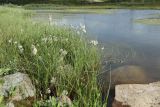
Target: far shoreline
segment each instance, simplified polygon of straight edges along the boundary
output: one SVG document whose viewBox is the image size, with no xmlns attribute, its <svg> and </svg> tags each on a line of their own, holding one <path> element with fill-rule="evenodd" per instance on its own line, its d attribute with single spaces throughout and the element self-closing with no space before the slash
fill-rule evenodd
<svg viewBox="0 0 160 107">
<path fill-rule="evenodd" d="M 135 10 L 133 9 L 140 10 L 160 10 L 160 4 L 107 4 L 97 5 L 93 4 L 77 5 L 68 5 L 52 4 L 27 4 L 21 7 L 23 7 L 23 8 L 31 10 L 42 9 L 47 10 L 51 10 L 55 9 L 56 10 L 71 9 L 131 9 Z"/>
</svg>

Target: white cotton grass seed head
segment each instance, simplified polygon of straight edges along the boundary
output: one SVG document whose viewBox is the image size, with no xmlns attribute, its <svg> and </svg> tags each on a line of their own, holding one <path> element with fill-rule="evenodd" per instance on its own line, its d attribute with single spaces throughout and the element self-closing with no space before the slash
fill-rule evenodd
<svg viewBox="0 0 160 107">
<path fill-rule="evenodd" d="M 101 50 L 104 50 L 104 47 L 102 47 Z"/>
<path fill-rule="evenodd" d="M 80 31 L 77 31 L 77 34 L 80 35 Z"/>
<path fill-rule="evenodd" d="M 86 33 L 87 31 L 86 30 L 86 26 L 84 24 L 80 23 L 80 28 L 82 32 Z"/>
<path fill-rule="evenodd" d="M 62 49 L 60 49 L 60 54 L 63 56 L 67 55 L 68 52 L 66 50 Z"/>
<path fill-rule="evenodd" d="M 14 42 L 15 46 L 18 42 L 16 41 Z"/>
<path fill-rule="evenodd" d="M 52 19 L 52 15 L 49 15 L 49 22 L 51 25 Z"/>
<path fill-rule="evenodd" d="M 82 29 L 83 32 L 86 33 L 87 33 L 86 29 Z"/>
<path fill-rule="evenodd" d="M 44 37 L 46 38 L 42 38 L 42 42 L 46 43 L 48 40 L 48 38 Z"/>
<path fill-rule="evenodd" d="M 81 23 L 80 24 L 81 29 L 85 29 L 85 25 Z"/>
<path fill-rule="evenodd" d="M 98 41 L 96 40 L 91 40 L 90 42 L 91 44 L 96 46 L 97 44 L 98 46 Z"/>
<path fill-rule="evenodd" d="M 61 50 L 58 52 L 62 53 L 63 51 L 63 49 L 59 49 Z"/>
<path fill-rule="evenodd" d="M 12 43 L 12 39 L 11 39 L 7 41 L 10 43 Z"/>
<path fill-rule="evenodd" d="M 21 28 L 20 31 L 22 34 L 24 31 L 24 29 Z"/>
<path fill-rule="evenodd" d="M 48 37 L 48 42 L 50 43 L 54 42 L 53 41 L 52 37 Z"/>
<path fill-rule="evenodd" d="M 20 53 L 22 54 L 24 51 L 23 46 L 19 44 L 18 47 Z"/>
<path fill-rule="evenodd" d="M 46 93 L 48 94 L 52 93 L 51 92 L 50 88 L 47 88 Z"/>
<path fill-rule="evenodd" d="M 36 55 L 37 53 L 37 49 L 34 44 L 33 46 L 32 44 L 31 49 L 32 55 Z"/>
<path fill-rule="evenodd" d="M 52 83 L 50 84 L 55 84 L 56 82 L 56 78 L 54 77 L 52 77 L 50 82 Z"/>
<path fill-rule="evenodd" d="M 58 41 L 58 38 L 55 36 L 53 36 L 53 41 L 56 42 Z"/>
<path fill-rule="evenodd" d="M 68 91 L 67 90 L 63 90 L 62 95 L 68 95 Z"/>
<path fill-rule="evenodd" d="M 64 55 L 68 55 L 66 54 L 68 53 L 65 49 L 62 54 L 62 55 L 66 56 Z"/>
<path fill-rule="evenodd" d="M 69 39 L 67 38 L 65 39 L 66 43 Z"/>
</svg>

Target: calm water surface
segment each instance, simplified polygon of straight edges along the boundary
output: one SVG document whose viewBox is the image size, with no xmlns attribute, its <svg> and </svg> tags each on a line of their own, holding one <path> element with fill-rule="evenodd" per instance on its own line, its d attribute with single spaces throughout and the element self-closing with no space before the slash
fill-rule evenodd
<svg viewBox="0 0 160 107">
<path fill-rule="evenodd" d="M 125 10 L 122 9 L 118 10 L 105 10 L 108 11 L 113 11 L 110 13 L 103 14 L 85 13 L 56 13 L 51 11 L 41 10 L 36 10 L 36 15 L 34 16 L 34 20 L 48 22 L 48 18 L 49 14 L 52 15 L 53 20 L 53 24 L 54 23 L 60 26 L 66 25 L 67 26 L 73 25 L 74 26 L 79 26 L 80 22 L 86 26 L 87 34 L 89 36 L 93 39 L 94 39 L 98 40 L 102 48 L 103 45 L 104 47 L 104 54 L 105 58 L 103 59 L 107 60 L 111 57 L 117 61 L 114 62 L 118 65 L 116 66 L 129 65 L 135 65 L 140 66 L 145 70 L 147 75 L 155 81 L 160 80 L 160 26 L 156 25 L 148 25 L 137 23 L 135 23 L 135 20 L 138 19 L 146 18 L 150 18 L 157 15 L 158 14 L 160 14 L 160 10 Z"/>
</svg>

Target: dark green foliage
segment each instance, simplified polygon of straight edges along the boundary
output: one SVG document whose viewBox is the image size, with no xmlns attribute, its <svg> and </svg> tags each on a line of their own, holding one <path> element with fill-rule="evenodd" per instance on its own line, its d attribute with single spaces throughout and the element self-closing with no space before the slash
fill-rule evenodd
<svg viewBox="0 0 160 107">
<path fill-rule="evenodd" d="M 3 4 L 9 3 L 21 5 L 20 4 L 24 5 L 23 4 L 38 3 L 45 3 L 49 4 L 47 3 L 58 4 L 82 4 L 91 3 L 95 3 L 95 0 L 0 0 L 0 3 Z M 160 0 L 99 0 L 101 1 L 109 3 L 130 3 L 135 4 L 150 3 L 160 3 Z"/>
</svg>

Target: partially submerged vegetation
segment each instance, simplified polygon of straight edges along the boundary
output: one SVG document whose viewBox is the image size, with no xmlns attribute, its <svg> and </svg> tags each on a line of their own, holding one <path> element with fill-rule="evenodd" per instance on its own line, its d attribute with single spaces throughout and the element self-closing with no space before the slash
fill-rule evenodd
<svg viewBox="0 0 160 107">
<path fill-rule="evenodd" d="M 84 36 L 82 37 L 85 31 L 84 28 L 86 27 L 81 25 L 82 29 L 82 32 L 65 27 L 61 28 L 47 24 L 36 23 L 30 20 L 31 12 L 24 10 L 20 8 L 16 8 L 0 7 L 0 47 L 0 69 L 10 69 L 28 74 L 36 87 L 37 94 L 36 99 L 35 106 L 37 106 L 37 102 L 45 100 L 49 97 L 51 97 L 49 92 L 54 92 L 53 98 L 60 95 L 64 91 L 68 93 L 69 98 L 73 100 L 73 106 L 86 107 L 94 107 L 102 105 L 100 89 L 97 86 L 97 82 L 96 77 L 98 73 L 99 67 L 99 56 L 97 46 L 98 42 L 94 41 L 88 42 Z"/>
<path fill-rule="evenodd" d="M 160 19 L 156 18 L 149 18 L 147 19 L 137 19 L 136 22 L 139 23 L 143 24 L 156 25 L 160 25 Z"/>
<path fill-rule="evenodd" d="M 108 11 L 104 9 L 53 9 L 45 10 L 47 9 L 41 10 L 42 9 L 38 10 L 34 10 L 36 11 L 40 11 L 44 12 L 42 11 L 46 12 L 59 13 L 68 13 L 75 14 L 79 13 L 88 14 L 88 13 L 95 14 L 109 14 L 115 11 L 116 10 L 110 11 L 112 10 Z"/>
</svg>

